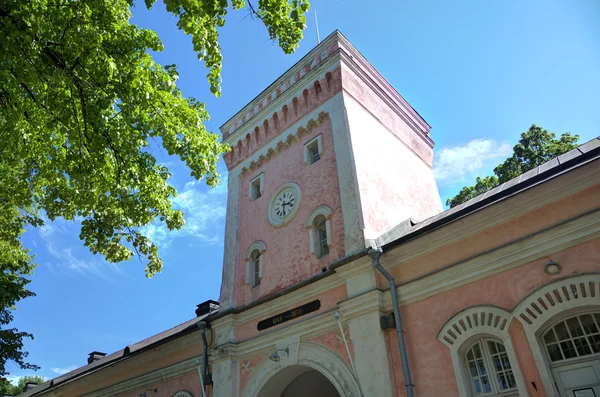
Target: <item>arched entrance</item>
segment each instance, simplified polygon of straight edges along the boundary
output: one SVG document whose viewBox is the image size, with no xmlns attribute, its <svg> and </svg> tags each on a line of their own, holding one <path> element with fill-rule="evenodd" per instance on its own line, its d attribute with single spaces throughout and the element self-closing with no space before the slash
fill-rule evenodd
<svg viewBox="0 0 600 397">
<path fill-rule="evenodd" d="M 575 397 L 600 396 L 600 274 L 587 274 L 556 281 L 537 290 L 518 305 L 513 314 L 523 325 L 547 395 L 555 397 Z"/>
<path fill-rule="evenodd" d="M 341 397 L 336 388 L 329 379 L 317 370 L 301 366 L 291 366 L 285 368 L 269 379 L 267 383 L 259 393 L 258 397 L 303 397 L 307 396 L 320 397 Z"/>
<path fill-rule="evenodd" d="M 288 352 L 281 353 L 280 361 L 272 361 L 267 357 L 254 369 L 253 374 L 242 390 L 241 397 L 298 397 L 302 396 L 319 397 L 361 397 L 360 391 L 357 381 L 345 361 L 333 351 L 322 345 L 308 342 L 286 345 Z"/>
</svg>

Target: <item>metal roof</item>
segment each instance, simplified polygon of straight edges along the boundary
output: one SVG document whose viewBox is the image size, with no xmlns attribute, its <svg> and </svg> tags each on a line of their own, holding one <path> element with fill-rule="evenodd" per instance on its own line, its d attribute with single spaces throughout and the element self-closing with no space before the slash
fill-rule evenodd
<svg viewBox="0 0 600 397">
<path fill-rule="evenodd" d="M 376 239 L 376 245 L 388 249 L 448 223 L 517 193 L 578 167 L 590 161 L 597 160 L 600 156 L 600 137 L 597 137 L 570 151 L 548 161 L 492 189 L 487 192 L 477 196 L 468 201 L 429 218 L 411 227 L 407 227 L 407 221 L 404 221 Z"/>
</svg>

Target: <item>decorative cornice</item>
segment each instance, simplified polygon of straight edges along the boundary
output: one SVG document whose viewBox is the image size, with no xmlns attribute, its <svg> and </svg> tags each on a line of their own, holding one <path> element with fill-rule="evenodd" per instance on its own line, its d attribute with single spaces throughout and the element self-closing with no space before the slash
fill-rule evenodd
<svg viewBox="0 0 600 397">
<path fill-rule="evenodd" d="M 264 154 L 260 154 L 256 160 L 252 160 L 249 164 L 241 169 L 239 176 L 242 177 L 246 172 L 250 172 L 272 158 L 291 146 L 292 143 L 300 140 L 303 135 L 311 134 L 312 129 L 321 125 L 323 120 L 330 116 L 327 112 L 320 112 L 316 118 L 312 118 L 307 121 L 305 126 L 298 127 L 296 131 L 283 136 L 279 136 L 280 140 L 275 140 L 271 142 L 263 148 Z"/>
</svg>

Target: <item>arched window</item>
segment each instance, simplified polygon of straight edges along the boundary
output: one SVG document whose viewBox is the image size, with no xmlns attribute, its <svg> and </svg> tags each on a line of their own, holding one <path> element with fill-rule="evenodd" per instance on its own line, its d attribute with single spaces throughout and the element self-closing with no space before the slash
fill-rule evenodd
<svg viewBox="0 0 600 397">
<path fill-rule="evenodd" d="M 332 213 L 331 209 L 326 206 L 321 206 L 312 211 L 307 220 L 306 225 L 309 235 L 310 252 L 314 254 L 318 259 L 329 254 L 331 243 L 332 245 L 331 232 L 331 224 L 330 220 Z"/>
<path fill-rule="evenodd" d="M 329 246 L 327 228 L 327 222 L 326 218 L 322 214 L 315 219 L 313 228 L 315 235 L 313 240 L 315 245 L 314 250 L 317 257 L 319 258 L 329 254 Z"/>
<path fill-rule="evenodd" d="M 260 264 L 261 254 L 257 249 L 252 252 L 250 259 L 251 266 L 250 273 L 250 279 L 251 277 L 250 283 L 252 287 L 256 287 L 256 286 L 260 285 L 261 272 L 260 269 Z"/>
<path fill-rule="evenodd" d="M 486 338 L 481 338 L 471 345 L 465 355 L 465 362 L 466 368 L 471 380 L 471 385 L 472 391 L 474 396 L 503 394 L 512 390 L 517 390 L 517 385 L 506 350 L 503 343 L 499 340 Z"/>
<path fill-rule="evenodd" d="M 556 362 L 589 355 L 600 354 L 600 312 L 577 315 L 563 320 L 556 324 L 545 332 L 542 337 L 550 362 Z"/>
<path fill-rule="evenodd" d="M 261 241 L 257 241 L 250 246 L 246 252 L 245 258 L 246 262 L 246 282 L 253 288 L 259 286 L 261 282 L 263 265 L 263 260 L 264 252 L 266 249 L 265 245 Z"/>
</svg>

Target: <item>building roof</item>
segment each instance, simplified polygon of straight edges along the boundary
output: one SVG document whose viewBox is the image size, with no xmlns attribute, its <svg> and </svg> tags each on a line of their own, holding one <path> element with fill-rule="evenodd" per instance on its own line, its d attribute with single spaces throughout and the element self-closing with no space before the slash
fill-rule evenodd
<svg viewBox="0 0 600 397">
<path fill-rule="evenodd" d="M 37 386 L 19 395 L 19 396 L 26 397 L 34 396 L 47 391 L 68 382 L 108 366 L 127 359 L 137 354 L 150 349 L 198 329 L 197 324 L 206 318 L 211 313 L 198 317 L 194 318 L 165 331 L 136 343 L 125 347 L 125 348 L 104 357 L 87 365 L 85 365 L 65 374 Z"/>
<path fill-rule="evenodd" d="M 548 161 L 492 189 L 487 192 L 477 196 L 466 202 L 429 218 L 419 223 L 415 223 L 412 219 L 404 221 L 379 237 L 373 242 L 376 246 L 381 247 L 385 250 L 394 247 L 420 235 L 438 228 L 444 225 L 495 203 L 546 181 L 587 163 L 596 160 L 600 157 L 600 137 L 597 137 L 570 151 Z"/>
</svg>

